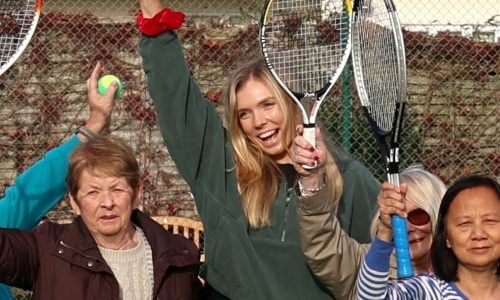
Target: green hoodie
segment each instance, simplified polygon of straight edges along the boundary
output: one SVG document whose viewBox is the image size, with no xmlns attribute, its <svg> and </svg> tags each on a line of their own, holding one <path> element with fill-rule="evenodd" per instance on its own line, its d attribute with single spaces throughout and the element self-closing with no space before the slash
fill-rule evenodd
<svg viewBox="0 0 500 300">
<path fill-rule="evenodd" d="M 286 180 L 282 180 L 278 195 L 273 207 L 270 226 L 257 230 L 250 229 L 244 214 L 238 190 L 232 148 L 230 138 L 212 104 L 206 100 L 188 71 L 181 45 L 174 32 L 167 32 L 155 37 L 142 36 L 140 47 L 149 91 L 154 102 L 158 116 L 160 129 L 169 151 L 181 174 L 189 185 L 204 225 L 206 262 L 202 274 L 206 281 L 219 292 L 232 299 L 332 299 L 327 289 L 315 279 L 308 267 L 301 248 L 296 209 L 296 196 L 291 187 L 287 187 Z M 375 209 L 376 196 L 379 190 L 378 183 L 364 166 L 359 177 L 365 179 L 366 185 L 351 187 L 357 189 L 356 196 L 365 195 L 366 197 L 342 199 L 339 209 L 346 231 L 361 242 L 369 242 L 369 225 Z M 349 195 L 349 178 L 344 178 L 346 191 Z"/>
</svg>

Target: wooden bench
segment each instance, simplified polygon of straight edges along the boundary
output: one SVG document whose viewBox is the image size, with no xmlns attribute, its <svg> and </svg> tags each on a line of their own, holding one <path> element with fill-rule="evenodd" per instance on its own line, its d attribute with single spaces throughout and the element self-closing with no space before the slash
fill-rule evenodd
<svg viewBox="0 0 500 300">
<path fill-rule="evenodd" d="M 192 219 L 184 217 L 170 216 L 152 216 L 153 219 L 160 224 L 167 230 L 175 234 L 180 234 L 189 239 L 193 241 L 200 250 L 200 261 L 205 262 L 204 245 L 203 226 L 202 222 Z"/>
</svg>

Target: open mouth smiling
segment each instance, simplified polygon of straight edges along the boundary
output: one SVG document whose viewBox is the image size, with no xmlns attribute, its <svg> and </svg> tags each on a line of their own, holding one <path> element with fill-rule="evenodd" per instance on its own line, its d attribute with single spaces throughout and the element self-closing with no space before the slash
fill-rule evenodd
<svg viewBox="0 0 500 300">
<path fill-rule="evenodd" d="M 277 133 L 277 130 L 275 129 L 271 130 L 270 130 L 260 134 L 258 136 L 260 139 L 266 141 L 264 140 L 268 139 L 276 133 Z"/>
</svg>

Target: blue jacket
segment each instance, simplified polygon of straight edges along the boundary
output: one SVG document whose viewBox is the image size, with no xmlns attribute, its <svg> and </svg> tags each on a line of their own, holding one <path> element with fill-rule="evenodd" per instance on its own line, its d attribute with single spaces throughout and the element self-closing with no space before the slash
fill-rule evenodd
<svg viewBox="0 0 500 300">
<path fill-rule="evenodd" d="M 80 143 L 79 137 L 73 136 L 71 139 L 46 153 L 43 158 L 38 161 L 15 179 L 14 184 L 6 190 L 4 197 L 0 199 L 0 227 L 5 228 L 30 229 L 34 228 L 45 214 L 49 211 L 63 198 L 67 191 L 66 184 L 66 176 L 68 167 L 69 155 L 74 148 Z M 0 284 L 0 300 L 8 300 L 13 299 L 9 287 Z"/>
</svg>

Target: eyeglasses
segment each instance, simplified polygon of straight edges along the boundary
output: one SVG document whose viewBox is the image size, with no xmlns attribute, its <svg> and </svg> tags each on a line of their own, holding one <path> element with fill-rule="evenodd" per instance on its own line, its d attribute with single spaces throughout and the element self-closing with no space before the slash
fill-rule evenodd
<svg viewBox="0 0 500 300">
<path fill-rule="evenodd" d="M 421 208 L 417 208 L 417 209 L 410 211 L 407 215 L 407 220 L 414 225 L 419 226 L 425 225 L 429 223 L 430 222 L 430 218 L 429 214 L 422 209 Z"/>
</svg>

